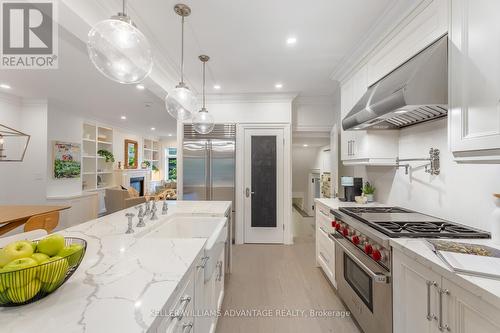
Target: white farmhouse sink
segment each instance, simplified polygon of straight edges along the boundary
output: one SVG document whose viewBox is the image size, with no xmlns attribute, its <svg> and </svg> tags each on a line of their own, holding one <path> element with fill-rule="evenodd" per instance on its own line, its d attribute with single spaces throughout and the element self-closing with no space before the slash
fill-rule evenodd
<svg viewBox="0 0 500 333">
<path fill-rule="evenodd" d="M 167 221 L 147 233 L 145 237 L 148 238 L 207 238 L 207 242 L 205 246 L 205 255 L 206 259 L 204 269 L 204 273 L 205 281 L 208 281 L 213 274 L 216 268 L 217 260 L 224 249 L 227 236 L 227 218 L 213 217 L 176 217 Z"/>
</svg>

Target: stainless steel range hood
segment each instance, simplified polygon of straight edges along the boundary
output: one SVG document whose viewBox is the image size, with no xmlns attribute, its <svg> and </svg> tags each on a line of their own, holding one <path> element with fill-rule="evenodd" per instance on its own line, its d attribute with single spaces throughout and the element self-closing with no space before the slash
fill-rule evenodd
<svg viewBox="0 0 500 333">
<path fill-rule="evenodd" d="M 448 97 L 447 52 L 448 41 L 447 34 L 420 52 L 370 87 L 358 102 L 342 121 L 343 130 L 390 129 L 397 129 L 446 116 L 447 112 Z"/>
</svg>

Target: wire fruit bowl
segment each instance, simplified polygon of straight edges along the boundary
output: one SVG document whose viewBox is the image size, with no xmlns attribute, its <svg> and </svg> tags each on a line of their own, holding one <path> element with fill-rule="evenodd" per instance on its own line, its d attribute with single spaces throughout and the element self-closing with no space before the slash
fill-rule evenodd
<svg viewBox="0 0 500 333">
<path fill-rule="evenodd" d="M 66 256 L 43 263 L 36 266 L 7 272 L 0 272 L 0 307 L 10 307 L 28 304 L 39 300 L 50 294 L 59 288 L 65 281 L 69 279 L 79 266 L 86 252 L 87 242 L 83 239 L 71 237 L 64 237 L 66 247 L 72 244 L 80 244 L 82 248 Z M 38 243 L 38 240 L 34 240 L 33 243 Z"/>
</svg>

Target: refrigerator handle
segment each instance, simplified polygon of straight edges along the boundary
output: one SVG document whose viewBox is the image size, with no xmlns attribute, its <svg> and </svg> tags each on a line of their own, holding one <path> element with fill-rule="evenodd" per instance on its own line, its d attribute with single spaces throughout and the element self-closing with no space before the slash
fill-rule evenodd
<svg viewBox="0 0 500 333">
<path fill-rule="evenodd" d="M 210 139 L 208 142 L 209 147 L 208 151 L 209 151 L 209 175 L 209 199 L 207 200 L 213 200 L 213 159 L 212 155 L 213 149 L 212 141 Z"/>
<path fill-rule="evenodd" d="M 211 200 L 210 194 L 211 170 L 210 159 L 211 161 L 211 153 L 209 145 L 209 141 L 206 141 L 205 144 L 205 195 L 205 199 L 207 200 Z"/>
</svg>

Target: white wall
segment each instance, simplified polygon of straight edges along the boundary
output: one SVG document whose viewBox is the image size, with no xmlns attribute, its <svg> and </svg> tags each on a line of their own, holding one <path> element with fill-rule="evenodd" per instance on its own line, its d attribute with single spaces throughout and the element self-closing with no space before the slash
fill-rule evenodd
<svg viewBox="0 0 500 333">
<path fill-rule="evenodd" d="M 48 129 L 47 138 L 47 186 L 46 196 L 58 196 L 73 195 L 81 193 L 82 189 L 82 178 L 68 179 L 55 179 L 53 175 L 53 146 L 55 141 L 59 141 L 73 143 L 81 143 L 82 137 L 82 128 L 83 118 L 70 113 L 62 106 L 49 101 L 48 110 L 48 118 L 47 125 Z"/>
<path fill-rule="evenodd" d="M 500 192 L 500 164 L 458 164 L 453 161 L 452 156 L 448 149 L 447 134 L 447 119 L 437 121 L 416 126 L 401 130 L 399 145 L 399 154 L 401 158 L 410 157 L 426 157 L 430 147 L 437 148 L 441 150 L 441 173 L 437 176 L 432 176 L 424 172 L 423 168 L 414 169 L 409 175 L 405 175 L 404 169 L 397 171 L 391 168 L 367 168 L 366 176 L 376 184 L 377 190 L 377 199 L 388 204 L 401 206 L 482 229 L 491 230 L 492 213 L 495 208 L 494 201 L 492 194 Z M 423 165 L 418 162 L 411 162 L 413 166 Z M 364 170 L 357 170 L 362 174 Z"/>
<path fill-rule="evenodd" d="M 310 147 L 292 146 L 292 193 L 302 193 L 304 197 L 307 196 L 308 189 L 309 185 L 308 180 L 308 175 L 312 169 L 316 169 L 320 172 L 321 163 L 320 162 L 320 157 L 321 147 Z"/>
<path fill-rule="evenodd" d="M 299 96 L 294 99 L 292 105 L 292 114 L 293 130 L 301 132 L 330 132 L 340 108 L 340 99 L 339 90 L 335 89 L 335 94 L 331 95 L 307 96 Z M 334 86 L 333 81 L 331 86 Z"/>
<path fill-rule="evenodd" d="M 0 162 L 0 204 L 19 204 L 22 197 L 22 203 L 29 204 L 41 204 L 45 202 L 46 180 L 47 167 L 46 163 L 47 153 L 46 147 L 47 137 L 47 104 L 45 100 L 23 99 L 6 94 L 0 93 L 0 123 L 31 135 L 31 139 L 23 162 Z"/>
</svg>

